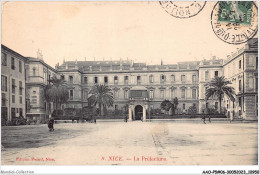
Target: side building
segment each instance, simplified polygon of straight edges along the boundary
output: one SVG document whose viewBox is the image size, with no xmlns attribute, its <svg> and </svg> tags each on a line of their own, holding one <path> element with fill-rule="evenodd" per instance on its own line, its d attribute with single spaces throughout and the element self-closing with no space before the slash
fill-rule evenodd
<svg viewBox="0 0 260 175">
<path fill-rule="evenodd" d="M 1 105 L 1 118 L 2 124 L 6 124 L 7 121 L 10 121 L 15 118 L 21 116 L 26 117 L 25 102 L 25 59 L 23 56 L 16 52 L 3 45 L 1 45 L 1 96 L 2 100 Z"/>
<path fill-rule="evenodd" d="M 51 82 L 49 81 L 52 77 L 56 76 L 56 70 L 44 62 L 43 58 L 42 57 L 34 58 L 30 57 L 26 57 L 25 68 L 26 76 L 25 74 L 26 88 L 26 115 L 28 119 L 32 120 L 36 120 L 42 122 L 49 118 L 49 116 L 52 112 L 54 110 L 53 105 L 53 103 L 49 102 L 46 101 L 44 95 L 44 88 Z"/>
</svg>

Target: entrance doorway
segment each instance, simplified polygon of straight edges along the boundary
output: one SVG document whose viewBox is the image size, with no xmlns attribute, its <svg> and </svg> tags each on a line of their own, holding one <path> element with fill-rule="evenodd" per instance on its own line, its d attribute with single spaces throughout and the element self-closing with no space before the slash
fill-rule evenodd
<svg viewBox="0 0 260 175">
<path fill-rule="evenodd" d="M 137 105 L 135 108 L 135 120 L 141 120 L 141 118 L 143 115 L 143 107 L 141 105 Z"/>
</svg>

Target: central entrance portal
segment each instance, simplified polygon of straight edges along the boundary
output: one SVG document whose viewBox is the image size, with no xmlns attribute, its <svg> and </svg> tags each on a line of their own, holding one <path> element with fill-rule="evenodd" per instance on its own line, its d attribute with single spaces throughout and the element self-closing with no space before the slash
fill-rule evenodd
<svg viewBox="0 0 260 175">
<path fill-rule="evenodd" d="M 141 105 L 137 105 L 135 108 L 135 120 L 141 120 L 141 118 L 143 115 L 143 107 Z"/>
</svg>

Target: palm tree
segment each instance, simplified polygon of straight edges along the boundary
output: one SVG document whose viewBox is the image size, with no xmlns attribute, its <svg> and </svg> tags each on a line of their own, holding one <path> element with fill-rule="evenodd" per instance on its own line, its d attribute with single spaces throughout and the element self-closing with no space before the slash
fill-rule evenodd
<svg viewBox="0 0 260 175">
<path fill-rule="evenodd" d="M 60 105 L 67 102 L 69 98 L 69 91 L 67 86 L 66 85 L 64 80 L 62 79 L 58 79 L 55 75 L 50 81 L 49 79 L 50 84 L 47 85 L 44 90 L 45 100 L 48 102 L 53 102 L 55 108 L 57 113 L 57 109 L 61 106 Z"/>
<path fill-rule="evenodd" d="M 208 87 L 206 91 L 206 100 L 207 100 L 211 97 L 217 97 L 219 101 L 220 107 L 220 113 L 222 113 L 221 106 L 221 102 L 224 95 L 228 95 L 227 96 L 230 100 L 234 102 L 235 98 L 234 97 L 235 91 L 234 93 L 234 88 L 230 86 L 227 86 L 232 83 L 223 76 L 220 77 L 216 77 L 209 82 L 206 86 Z"/>
<path fill-rule="evenodd" d="M 107 85 L 99 85 L 97 84 L 93 86 L 89 93 L 92 95 L 88 98 L 88 102 L 90 106 L 94 106 L 94 107 L 98 106 L 99 110 L 99 114 L 102 115 L 103 115 L 103 108 L 113 106 L 114 101 L 112 91 Z"/>
</svg>

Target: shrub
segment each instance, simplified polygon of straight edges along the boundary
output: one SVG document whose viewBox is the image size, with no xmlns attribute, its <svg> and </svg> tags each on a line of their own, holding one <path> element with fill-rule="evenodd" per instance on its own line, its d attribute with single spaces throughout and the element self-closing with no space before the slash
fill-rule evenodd
<svg viewBox="0 0 260 175">
<path fill-rule="evenodd" d="M 188 114 L 197 114 L 197 110 L 196 106 L 190 106 L 188 110 Z"/>
</svg>

